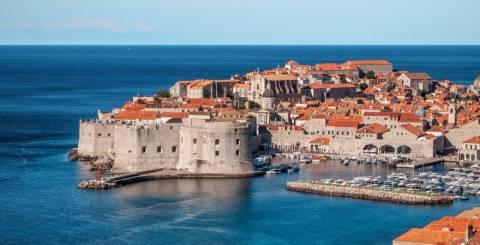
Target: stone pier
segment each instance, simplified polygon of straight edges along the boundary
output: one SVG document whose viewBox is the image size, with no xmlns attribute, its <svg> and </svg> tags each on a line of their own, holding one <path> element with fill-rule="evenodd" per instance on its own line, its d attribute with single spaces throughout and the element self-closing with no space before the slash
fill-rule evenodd
<svg viewBox="0 0 480 245">
<path fill-rule="evenodd" d="M 453 202 L 454 198 L 449 196 L 425 193 L 405 192 L 356 187 L 332 185 L 319 183 L 318 181 L 299 181 L 295 182 L 288 182 L 286 188 L 287 190 L 292 191 L 317 194 L 321 195 L 345 197 L 355 198 L 397 203 L 415 205 L 426 205 L 449 204 Z"/>
</svg>

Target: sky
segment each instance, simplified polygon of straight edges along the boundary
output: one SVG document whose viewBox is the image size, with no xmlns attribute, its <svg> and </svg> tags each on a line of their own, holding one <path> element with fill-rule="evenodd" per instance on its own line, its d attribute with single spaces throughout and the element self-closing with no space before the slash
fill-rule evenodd
<svg viewBox="0 0 480 245">
<path fill-rule="evenodd" d="M 360 44 L 445 44 L 449 45 L 480 44 L 480 0 L 335 0 L 148 0 L 0 0 L 0 44 Z"/>
</svg>

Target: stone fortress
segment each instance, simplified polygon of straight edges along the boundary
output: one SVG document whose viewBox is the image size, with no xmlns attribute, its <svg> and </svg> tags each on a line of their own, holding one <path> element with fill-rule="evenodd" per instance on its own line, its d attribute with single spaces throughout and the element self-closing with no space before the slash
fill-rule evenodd
<svg viewBox="0 0 480 245">
<path fill-rule="evenodd" d="M 393 158 L 399 155 L 414 159 L 424 159 L 451 154 L 461 161 L 480 162 L 480 106 L 478 99 L 480 88 L 480 77 L 470 89 L 454 84 L 449 81 L 435 81 L 427 73 L 410 73 L 406 71 L 394 71 L 391 63 L 387 61 L 364 60 L 360 61 L 348 61 L 340 65 L 334 64 L 301 65 L 291 60 L 282 68 L 260 71 L 254 71 L 225 80 L 207 80 L 203 79 L 178 81 L 170 90 L 170 96 L 135 96 L 121 107 L 105 113 L 100 111 L 96 119 L 80 121 L 79 141 L 76 153 L 80 159 L 108 159 L 113 163 L 112 172 L 134 172 L 161 168 L 201 175 L 247 176 L 254 172 L 251 161 L 259 154 L 273 152 L 380 157 Z"/>
<path fill-rule="evenodd" d="M 211 121 L 199 119 L 186 118 L 182 121 L 161 123 L 152 122 L 148 123 L 93 120 L 80 120 L 80 135 L 77 153 L 84 158 L 101 157 L 107 156 L 115 162 L 112 171 L 117 172 L 133 172 L 145 170 L 162 168 L 173 169 L 195 174 L 206 174 L 247 175 L 253 171 L 251 162 L 256 143 L 255 124 L 247 120 L 243 121 Z"/>
</svg>

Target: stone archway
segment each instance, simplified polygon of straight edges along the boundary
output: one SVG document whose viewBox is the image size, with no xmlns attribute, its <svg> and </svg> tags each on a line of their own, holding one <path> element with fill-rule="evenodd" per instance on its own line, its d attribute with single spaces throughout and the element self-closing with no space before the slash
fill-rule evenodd
<svg viewBox="0 0 480 245">
<path fill-rule="evenodd" d="M 394 154 L 395 152 L 395 148 L 393 146 L 389 145 L 384 145 L 380 147 L 379 152 L 385 154 Z"/>
<path fill-rule="evenodd" d="M 378 147 L 376 147 L 376 146 L 372 144 L 368 144 L 363 147 L 363 153 L 378 154 Z"/>
<path fill-rule="evenodd" d="M 397 153 L 400 154 L 408 154 L 412 153 L 412 149 L 409 146 L 403 145 L 399 146 L 397 149 Z"/>
</svg>

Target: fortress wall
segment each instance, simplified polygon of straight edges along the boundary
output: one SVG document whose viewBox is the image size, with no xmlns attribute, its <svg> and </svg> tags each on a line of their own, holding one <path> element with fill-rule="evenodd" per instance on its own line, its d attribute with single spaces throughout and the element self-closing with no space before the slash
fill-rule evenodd
<svg viewBox="0 0 480 245">
<path fill-rule="evenodd" d="M 114 170 L 119 171 L 138 171 L 159 168 L 175 168 L 178 160 L 179 148 L 179 124 L 163 123 L 165 124 L 153 124 L 146 126 L 122 125 L 118 125 L 115 129 L 115 159 Z"/>
<path fill-rule="evenodd" d="M 379 150 L 382 146 L 389 145 L 397 149 L 399 146 L 406 145 L 412 149 L 411 156 L 417 158 L 431 158 L 435 156 L 437 150 L 440 150 L 443 144 L 442 141 L 442 137 L 434 140 L 419 141 L 415 140 L 401 140 L 403 139 L 396 140 L 374 139 L 351 139 L 333 138 L 330 144 L 331 152 L 339 154 L 350 155 L 363 155 L 363 149 L 366 145 L 370 144 L 375 145 Z"/>
<path fill-rule="evenodd" d="M 248 123 L 216 122 L 209 122 L 187 119 L 180 128 L 180 154 L 178 168 L 185 169 L 190 172 L 199 173 L 221 173 L 238 174 L 247 173 L 253 171 L 252 165 L 250 161 L 252 149 L 251 144 L 251 137 L 249 137 Z"/>
<path fill-rule="evenodd" d="M 473 122 L 458 128 L 454 128 L 448 131 L 445 135 L 445 147 L 454 147 L 458 149 L 462 148 L 462 142 L 471 137 L 475 136 L 480 135 L 480 124 L 477 122 Z"/>
<path fill-rule="evenodd" d="M 115 124 L 111 123 L 107 123 L 98 121 L 91 121 L 81 120 L 80 123 L 78 150 L 78 155 L 89 156 L 104 156 L 109 154 L 109 150 L 113 148 L 113 143 L 115 132 Z"/>
</svg>

